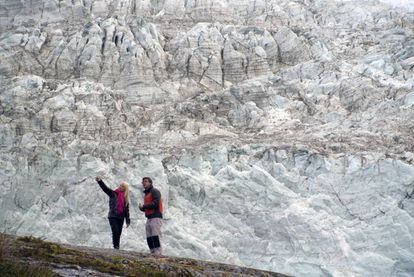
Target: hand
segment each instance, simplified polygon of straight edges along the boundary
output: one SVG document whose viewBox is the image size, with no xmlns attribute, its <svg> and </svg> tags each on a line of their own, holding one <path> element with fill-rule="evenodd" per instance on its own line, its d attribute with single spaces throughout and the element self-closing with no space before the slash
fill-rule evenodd
<svg viewBox="0 0 414 277">
<path fill-rule="evenodd" d="M 98 182 L 102 180 L 99 176 L 98 176 L 94 179 Z"/>
<path fill-rule="evenodd" d="M 128 228 L 130 224 L 126 224 L 126 228 Z"/>
<path fill-rule="evenodd" d="M 139 209 L 142 211 L 144 211 L 143 206 L 140 202 L 139 204 Z"/>
</svg>

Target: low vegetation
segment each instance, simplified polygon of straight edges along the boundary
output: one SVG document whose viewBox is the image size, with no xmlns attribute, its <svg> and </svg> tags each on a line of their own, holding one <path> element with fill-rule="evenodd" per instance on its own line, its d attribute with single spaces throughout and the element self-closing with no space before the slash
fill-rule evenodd
<svg viewBox="0 0 414 277">
<path fill-rule="evenodd" d="M 148 254 L 139 253 L 127 251 L 118 251 L 110 249 L 103 249 L 83 247 L 79 247 L 48 242 L 38 238 L 32 237 L 16 237 L 4 234 L 0 236 L 0 276 L 59 276 L 61 272 L 72 270 L 92 272 L 123 276 L 228 276 L 285 276 L 280 274 L 222 264 L 212 263 L 189 259 L 169 257 L 154 257 Z"/>
</svg>

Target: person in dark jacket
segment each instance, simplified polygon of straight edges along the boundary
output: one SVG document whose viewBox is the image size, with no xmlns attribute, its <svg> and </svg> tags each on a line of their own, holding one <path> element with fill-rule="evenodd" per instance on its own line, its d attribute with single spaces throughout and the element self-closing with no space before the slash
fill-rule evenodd
<svg viewBox="0 0 414 277">
<path fill-rule="evenodd" d="M 127 182 L 123 182 L 114 190 L 108 188 L 99 176 L 95 178 L 101 188 L 109 197 L 109 208 L 108 217 L 112 232 L 112 240 L 114 249 L 119 249 L 120 241 L 124 220 L 126 221 L 126 228 L 130 225 L 129 206 L 129 200 L 128 193 L 129 191 Z"/>
<path fill-rule="evenodd" d="M 139 209 L 144 212 L 147 218 L 146 227 L 146 232 L 147 242 L 151 253 L 155 255 L 162 255 L 162 250 L 160 240 L 163 208 L 161 194 L 157 189 L 153 187 L 152 183 L 152 179 L 148 177 L 144 177 L 142 182 L 144 189 L 144 204 L 139 203 Z"/>
</svg>

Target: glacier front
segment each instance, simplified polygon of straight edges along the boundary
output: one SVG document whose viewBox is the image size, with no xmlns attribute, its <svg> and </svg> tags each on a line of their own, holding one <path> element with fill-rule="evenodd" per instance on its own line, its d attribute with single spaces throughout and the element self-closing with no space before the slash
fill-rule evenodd
<svg viewBox="0 0 414 277">
<path fill-rule="evenodd" d="M 166 254 L 235 264 L 299 276 L 414 276 L 414 13 L 410 9 L 394 8 L 378 1 L 278 0 L 195 0 L 10 0 L 1 2 L 0 32 L 0 231 L 12 234 L 36 236 L 59 242 L 111 248 L 110 228 L 106 218 L 108 199 L 93 180 L 98 174 L 113 188 L 124 180 L 131 185 L 131 227 L 123 231 L 120 248 L 147 252 L 143 216 L 137 207 L 142 198 L 141 177 L 151 176 L 163 195 L 165 211 L 162 241 Z"/>
</svg>

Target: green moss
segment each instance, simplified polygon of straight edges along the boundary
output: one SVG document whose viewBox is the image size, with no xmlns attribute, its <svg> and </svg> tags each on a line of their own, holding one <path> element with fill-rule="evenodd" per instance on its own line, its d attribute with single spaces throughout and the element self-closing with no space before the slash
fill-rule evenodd
<svg viewBox="0 0 414 277">
<path fill-rule="evenodd" d="M 56 244 L 43 241 L 43 240 L 30 237 L 19 238 L 18 241 L 25 242 L 25 246 L 20 248 L 19 255 L 26 257 L 30 257 L 60 264 L 72 264 L 93 269 L 101 272 L 131 276 L 143 275 L 148 276 L 166 276 L 168 275 L 155 267 L 142 262 L 129 260 L 124 264 L 125 259 L 120 257 L 112 257 L 108 258 L 100 257 L 95 257 L 79 251 L 64 248 Z"/>
<path fill-rule="evenodd" d="M 192 270 L 199 271 L 203 271 L 204 269 L 203 267 L 199 265 L 196 261 L 190 260 L 189 260 L 184 263 L 186 264 L 180 264 L 179 268 L 180 267 L 191 268 Z"/>
<path fill-rule="evenodd" d="M 0 260 L 0 276 L 5 277 L 14 277 L 18 276 L 23 277 L 49 277 L 56 276 L 56 274 L 52 271 L 47 268 L 28 265 L 22 263 L 6 261 L 2 260 L 1 262 Z"/>
<path fill-rule="evenodd" d="M 203 268 L 198 266 L 196 262 L 190 262 L 182 264 L 172 262 L 168 263 L 165 267 L 161 267 L 162 263 L 157 262 L 153 260 L 141 259 L 127 259 L 123 257 L 102 255 L 94 253 L 94 254 L 66 248 L 57 244 L 49 242 L 33 237 L 23 237 L 17 239 L 18 247 L 15 254 L 21 257 L 30 257 L 31 259 L 60 264 L 77 265 L 81 267 L 88 268 L 101 272 L 118 275 L 129 276 L 152 276 L 156 277 L 169 276 L 173 273 L 178 276 L 193 276 L 193 272 L 203 272 Z"/>
<path fill-rule="evenodd" d="M 21 237 L 16 240 L 21 241 L 27 243 L 42 243 L 45 241 L 40 238 L 38 238 L 30 236 L 23 236 L 25 237 Z"/>
</svg>

